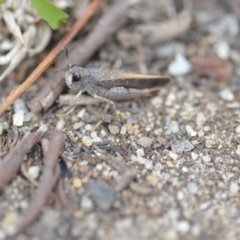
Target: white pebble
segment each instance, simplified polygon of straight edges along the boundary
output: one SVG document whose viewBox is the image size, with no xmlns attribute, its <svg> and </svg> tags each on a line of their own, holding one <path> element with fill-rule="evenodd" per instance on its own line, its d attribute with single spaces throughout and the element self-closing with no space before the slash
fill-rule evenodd
<svg viewBox="0 0 240 240">
<path fill-rule="evenodd" d="M 178 133 L 179 131 L 179 125 L 177 121 L 171 121 L 170 126 L 171 132 L 174 133 Z"/>
<path fill-rule="evenodd" d="M 215 51 L 217 55 L 221 58 L 226 59 L 228 59 L 230 54 L 230 49 L 229 44 L 225 41 L 222 41 L 218 42 L 215 46 Z"/>
<path fill-rule="evenodd" d="M 97 136 L 97 132 L 95 131 L 90 134 L 93 142 L 102 142 L 102 139 L 101 138 Z"/>
<path fill-rule="evenodd" d="M 125 135 L 127 131 L 127 128 L 124 126 L 122 126 L 120 132 L 120 134 Z"/>
<path fill-rule="evenodd" d="M 38 131 L 41 132 L 39 131 L 43 132 L 46 132 L 48 130 L 48 126 L 45 124 L 41 123 L 39 128 Z"/>
<path fill-rule="evenodd" d="M 207 156 L 202 156 L 202 160 L 207 163 L 208 162 L 212 161 L 211 160 L 210 156 L 206 155 Z"/>
<path fill-rule="evenodd" d="M 192 159 L 195 160 L 198 158 L 198 154 L 194 152 L 192 152 L 191 155 Z"/>
<path fill-rule="evenodd" d="M 140 157 L 141 156 L 137 157 L 137 159 L 138 163 L 143 164 L 147 163 L 146 162 L 146 158 Z"/>
<path fill-rule="evenodd" d="M 228 101 L 233 101 L 234 99 L 235 98 L 233 93 L 228 89 L 226 89 L 222 90 L 219 94 L 219 95 L 223 100 Z"/>
<path fill-rule="evenodd" d="M 157 97 L 154 97 L 150 100 L 152 105 L 155 107 L 157 106 L 161 106 L 163 102 L 162 98 L 158 97 L 160 96 L 155 96 Z"/>
<path fill-rule="evenodd" d="M 196 194 L 197 193 L 199 188 L 197 184 L 195 183 L 188 183 L 188 187 L 189 191 L 193 194 Z"/>
<path fill-rule="evenodd" d="M 170 150 L 169 154 L 168 154 L 171 159 L 176 160 L 177 160 L 178 156 L 179 155 L 175 153 L 171 151 Z"/>
<path fill-rule="evenodd" d="M 193 129 L 190 125 L 186 125 L 185 128 L 187 132 L 188 136 L 193 137 L 197 135 L 197 132 L 193 130 Z"/>
<path fill-rule="evenodd" d="M 145 167 L 147 170 L 151 170 L 153 167 L 153 162 L 151 160 L 147 160 L 145 163 Z"/>
<path fill-rule="evenodd" d="M 170 64 L 168 68 L 168 71 L 170 75 L 175 76 L 179 76 L 184 75 L 190 72 L 192 67 L 191 66 L 190 62 L 186 59 L 184 55 L 180 54 L 176 54 L 175 58 Z"/>
<path fill-rule="evenodd" d="M 178 231 L 183 232 L 181 233 L 185 233 L 189 231 L 190 227 L 189 223 L 186 221 L 182 221 L 178 223 L 177 227 Z"/>
<path fill-rule="evenodd" d="M 64 126 L 65 126 L 65 122 L 63 118 L 61 118 L 57 121 L 56 128 L 56 129 L 60 131 L 63 130 Z"/>
<path fill-rule="evenodd" d="M 93 203 L 91 199 L 87 197 L 83 196 L 85 197 L 82 197 L 81 204 L 81 208 L 85 210 L 91 210 L 93 207 Z"/>
<path fill-rule="evenodd" d="M 29 175 L 35 180 L 38 178 L 40 171 L 40 170 L 39 166 L 30 166 L 28 170 Z"/>
<path fill-rule="evenodd" d="M 80 119 L 82 119 L 86 111 L 86 109 L 84 108 L 82 109 L 77 113 L 77 117 Z"/>
<path fill-rule="evenodd" d="M 239 187 L 237 183 L 233 182 L 231 182 L 230 187 L 230 191 L 233 193 L 237 193 L 239 191 Z"/>
<path fill-rule="evenodd" d="M 240 133 L 240 125 L 236 127 L 235 130 L 236 133 Z"/>
<path fill-rule="evenodd" d="M 197 114 L 197 118 L 196 121 L 198 126 L 202 126 L 206 121 L 206 118 L 204 114 L 200 112 Z"/>
<path fill-rule="evenodd" d="M 85 126 L 85 128 L 87 131 L 91 131 L 92 127 L 92 125 L 88 124 Z"/>
<path fill-rule="evenodd" d="M 3 129 L 3 125 L 4 124 L 0 123 L 0 135 L 2 135 L 3 131 L 4 127 Z"/>
<path fill-rule="evenodd" d="M 18 126 L 19 127 L 23 125 L 24 119 L 24 111 L 22 110 L 17 111 L 14 115 L 13 113 L 12 120 L 13 118 L 13 124 L 14 126 Z"/>
<path fill-rule="evenodd" d="M 132 160 L 130 161 L 137 162 L 138 160 L 137 156 L 133 155 L 132 154 L 130 159 Z"/>
<path fill-rule="evenodd" d="M 137 149 L 136 154 L 137 152 L 137 157 L 142 157 L 146 154 L 145 153 L 143 149 Z"/>
<path fill-rule="evenodd" d="M 237 145 L 237 147 L 236 154 L 239 155 L 240 155 L 240 145 Z"/>
</svg>

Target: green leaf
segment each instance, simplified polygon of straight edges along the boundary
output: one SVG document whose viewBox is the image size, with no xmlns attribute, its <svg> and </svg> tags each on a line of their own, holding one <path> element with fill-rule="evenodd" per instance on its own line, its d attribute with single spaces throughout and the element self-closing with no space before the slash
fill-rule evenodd
<svg viewBox="0 0 240 240">
<path fill-rule="evenodd" d="M 36 9 L 39 14 L 51 27 L 51 28 L 55 30 L 59 28 L 59 26 L 63 23 L 67 21 L 68 15 L 58 8 L 52 3 L 47 0 L 30 0 L 32 5 Z"/>
<path fill-rule="evenodd" d="M 5 0 L 0 0 L 0 4 L 6 3 L 5 2 Z"/>
</svg>

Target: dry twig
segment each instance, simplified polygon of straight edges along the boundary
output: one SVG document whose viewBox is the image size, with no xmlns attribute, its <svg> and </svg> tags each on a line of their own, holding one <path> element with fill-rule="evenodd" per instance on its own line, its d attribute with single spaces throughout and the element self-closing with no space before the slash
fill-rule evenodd
<svg viewBox="0 0 240 240">
<path fill-rule="evenodd" d="M 84 15 L 78 19 L 71 29 L 57 45 L 48 55 L 38 66 L 30 75 L 17 89 L 13 90 L 5 100 L 0 106 L 0 117 L 8 107 L 26 91 L 38 78 L 53 62 L 55 59 L 60 53 L 72 39 L 87 22 L 96 10 L 98 9 L 102 2 L 102 0 L 93 0 L 92 2 L 87 9 Z"/>
<path fill-rule="evenodd" d="M 0 167 L 0 190 L 3 190 L 7 185 L 14 177 L 19 169 L 22 160 L 25 154 L 29 152 L 33 146 L 35 144 L 39 141 L 42 133 L 40 132 L 34 132 L 24 136 L 22 140 L 17 144 L 5 158 L 1 164 Z"/>
<path fill-rule="evenodd" d="M 41 179 L 39 184 L 39 188 L 36 192 L 28 209 L 25 217 L 22 219 L 17 227 L 17 234 L 23 232 L 27 226 L 29 226 L 38 216 L 41 210 L 48 198 L 53 189 L 56 185 L 60 176 L 60 167 L 58 161 L 59 155 L 63 146 L 64 140 L 64 135 L 61 133 L 63 132 L 55 131 L 47 133 L 49 134 L 46 137 L 42 139 L 42 146 L 45 158 L 43 171 L 43 175 Z"/>
</svg>

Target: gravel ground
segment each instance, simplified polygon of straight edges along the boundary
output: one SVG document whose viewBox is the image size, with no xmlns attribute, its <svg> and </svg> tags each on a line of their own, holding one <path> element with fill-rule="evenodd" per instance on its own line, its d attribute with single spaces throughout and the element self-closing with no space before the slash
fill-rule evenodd
<svg viewBox="0 0 240 240">
<path fill-rule="evenodd" d="M 86 106 L 79 106 L 69 113 L 70 106 L 61 106 L 57 104 L 42 116 L 34 116 L 26 107 L 27 100 L 37 92 L 46 79 L 34 87 L 0 118 L 1 143 L 17 133 L 21 136 L 30 129 L 38 125 L 43 131 L 56 129 L 64 123 L 65 147 L 62 155 L 67 165 L 64 174 L 64 187 L 69 205 L 65 208 L 58 206 L 52 195 L 38 220 L 16 239 L 126 239 L 239 239 L 240 209 L 239 185 L 240 181 L 240 124 L 239 65 L 240 61 L 239 28 L 237 17 L 218 1 L 195 1 L 193 7 L 193 21 L 189 30 L 179 38 L 159 44 L 144 43 L 140 47 L 128 47 L 121 42 L 119 35 L 108 41 L 88 66 L 111 66 L 136 72 L 144 72 L 169 74 L 173 77 L 171 83 L 162 89 L 157 96 L 151 98 L 116 104 L 122 123 L 103 123 L 95 128 L 99 116 L 90 112 Z M 0 239 L 5 239 L 7 232 L 11 232 L 11 227 L 27 207 L 36 188 L 20 173 L 0 196 Z M 42 168 L 42 162 L 38 145 L 31 153 L 32 162 L 28 170 L 37 180 Z M 14 114 L 23 115 L 24 120 L 21 126 L 11 120 Z M 105 104 L 101 103 L 97 109 L 103 112 Z M 130 31 L 134 23 L 122 30 Z M 148 21 L 148 16 L 142 16 L 141 21 Z M 13 82 L 9 81 L 7 89 L 12 88 Z M 137 11 L 133 7 L 132 16 Z"/>
</svg>

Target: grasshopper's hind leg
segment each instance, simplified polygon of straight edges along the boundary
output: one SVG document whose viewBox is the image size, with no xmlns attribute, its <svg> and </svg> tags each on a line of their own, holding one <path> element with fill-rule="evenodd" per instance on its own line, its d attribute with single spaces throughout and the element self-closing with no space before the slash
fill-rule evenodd
<svg viewBox="0 0 240 240">
<path fill-rule="evenodd" d="M 91 95 L 95 98 L 101 100 L 111 105 L 112 108 L 114 112 L 114 114 L 118 121 L 121 121 L 117 113 L 117 110 L 115 105 L 114 102 L 106 98 L 99 96 L 95 94 L 96 95 Z"/>
</svg>

